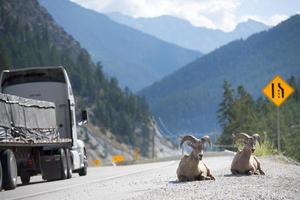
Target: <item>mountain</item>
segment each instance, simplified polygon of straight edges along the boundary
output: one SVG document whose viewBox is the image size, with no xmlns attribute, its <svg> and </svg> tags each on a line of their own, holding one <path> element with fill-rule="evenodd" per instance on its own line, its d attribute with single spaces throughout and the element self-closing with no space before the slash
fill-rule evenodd
<svg viewBox="0 0 300 200">
<path fill-rule="evenodd" d="M 245 39 L 251 35 L 255 33 L 256 33 L 269 29 L 270 27 L 260 22 L 250 19 L 247 20 L 247 21 L 239 23 L 232 32 L 226 33 L 229 34 L 233 41 L 235 39 L 239 39 L 241 38 Z"/>
<path fill-rule="evenodd" d="M 108 16 L 115 21 L 119 23 L 123 24 L 141 31 L 152 35 L 165 41 L 170 42 L 189 49 L 193 49 L 205 53 L 207 53 L 231 41 L 242 38 L 246 38 L 254 33 L 256 33 L 268 29 L 269 27 L 262 23 L 253 20 L 249 20 L 245 22 L 239 23 L 234 30 L 230 32 L 226 32 L 219 30 L 210 29 L 202 27 L 196 27 L 191 24 L 188 21 L 171 16 L 164 15 L 162 16 L 150 18 L 135 18 L 125 15 L 118 13 L 109 13 Z"/>
<path fill-rule="evenodd" d="M 131 148 L 140 148 L 142 156 L 148 156 L 152 155 L 150 140 L 151 135 L 155 135 L 156 133 L 147 105 L 144 99 L 138 97 L 127 90 L 124 91 L 119 87 L 115 78 L 107 78 L 103 73 L 99 64 L 94 64 L 86 50 L 81 47 L 78 42 L 69 35 L 60 27 L 56 24 L 44 8 L 42 8 L 36 0 L 18 1 L 19 0 L 6 1 L 0 0 L 0 72 L 4 69 L 11 68 L 42 66 L 64 66 L 70 77 L 76 99 L 77 111 L 83 108 L 89 109 L 90 126 L 94 126 L 104 134 L 110 133 L 110 138 L 114 138 L 119 143 L 128 145 Z"/>
<path fill-rule="evenodd" d="M 172 72 L 184 65 L 201 56 L 201 53 L 183 48 L 163 41 L 149 35 L 120 24 L 115 22 L 104 15 L 84 8 L 72 2 L 65 0 L 40 0 L 41 5 L 45 7 L 55 20 L 59 24 L 85 48 L 89 51 L 95 61 L 100 61 L 104 66 L 104 71 L 110 75 L 116 77 L 122 86 L 128 86 L 131 90 L 135 91 L 151 84 L 155 81 Z"/>
<path fill-rule="evenodd" d="M 210 131 L 218 127 L 216 120 L 218 105 L 221 101 L 223 81 L 226 80 L 234 86 L 243 85 L 250 93 L 256 97 L 261 96 L 262 88 L 272 79 L 274 75 L 279 74 L 284 78 L 288 78 L 292 75 L 300 75 L 300 15 L 295 15 L 271 29 L 255 34 L 244 40 L 243 39 L 232 42 L 214 51 L 187 65 L 168 76 L 141 91 L 139 95 L 145 95 L 156 118 L 160 118 L 171 131 L 181 132 L 192 131 Z"/>
</svg>

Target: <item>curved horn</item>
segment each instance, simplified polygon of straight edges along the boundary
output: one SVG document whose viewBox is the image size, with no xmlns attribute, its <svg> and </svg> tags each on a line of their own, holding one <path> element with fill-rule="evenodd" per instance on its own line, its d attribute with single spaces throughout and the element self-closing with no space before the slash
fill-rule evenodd
<svg viewBox="0 0 300 200">
<path fill-rule="evenodd" d="M 239 133 L 231 135 L 233 136 L 233 141 L 236 142 L 240 140 L 243 141 L 247 141 L 245 140 L 250 139 L 250 136 L 248 134 L 244 133 Z"/>
<path fill-rule="evenodd" d="M 257 140 L 260 145 L 260 138 L 259 134 L 255 133 L 257 134 L 253 134 L 252 137 L 253 138 Z"/>
<path fill-rule="evenodd" d="M 206 142 L 210 145 L 211 145 L 211 141 L 208 135 L 204 136 L 201 138 L 201 140 L 203 143 Z"/>
<path fill-rule="evenodd" d="M 189 141 L 193 143 L 197 142 L 199 140 L 197 138 L 191 135 L 187 135 L 183 137 L 182 138 L 180 143 L 180 147 L 182 147 L 183 143 L 187 141 Z"/>
</svg>

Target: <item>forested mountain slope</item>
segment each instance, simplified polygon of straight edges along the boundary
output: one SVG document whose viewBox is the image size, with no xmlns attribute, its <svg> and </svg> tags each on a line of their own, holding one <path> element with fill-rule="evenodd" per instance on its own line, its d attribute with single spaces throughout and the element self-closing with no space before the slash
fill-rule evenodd
<svg viewBox="0 0 300 200">
<path fill-rule="evenodd" d="M 142 155 L 146 156 L 150 154 L 149 145 L 149 137 L 153 133 L 150 121 L 151 116 L 148 110 L 148 106 L 144 100 L 134 95 L 128 90 L 123 91 L 118 85 L 116 79 L 106 77 L 103 73 L 100 65 L 93 63 L 87 51 L 82 48 L 76 40 L 75 40 L 56 24 L 46 10 L 40 6 L 37 0 L 28 0 L 24 1 L 14 0 L 8 1 L 4 0 L 0 0 L 0 71 L 4 69 L 11 68 L 42 66 L 64 66 L 69 74 L 76 97 L 78 107 L 83 108 L 89 108 L 92 123 L 102 130 L 109 130 L 119 142 L 127 144 L 133 147 L 137 147 L 141 149 Z"/>
</svg>

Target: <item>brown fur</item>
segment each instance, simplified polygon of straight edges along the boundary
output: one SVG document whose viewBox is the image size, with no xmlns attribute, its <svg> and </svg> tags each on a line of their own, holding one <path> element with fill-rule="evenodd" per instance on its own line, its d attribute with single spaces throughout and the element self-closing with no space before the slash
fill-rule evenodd
<svg viewBox="0 0 300 200">
<path fill-rule="evenodd" d="M 190 155 L 184 155 L 181 160 L 177 169 L 177 176 L 179 181 L 186 181 L 205 180 L 215 180 L 215 178 L 211 175 L 210 171 L 207 167 L 202 160 L 202 156 L 200 159 L 199 155 L 202 155 L 203 151 L 203 146 L 204 140 L 198 140 L 196 141 L 192 141 L 194 142 L 190 145 L 193 149 L 193 150 Z"/>
<path fill-rule="evenodd" d="M 249 137 L 245 142 L 244 140 L 245 145 L 242 151 L 238 151 L 235 156 L 232 162 L 231 167 L 231 172 L 234 174 L 249 174 L 247 175 L 258 174 L 265 175 L 264 171 L 261 168 L 261 167 L 260 163 L 256 157 L 252 155 L 252 151 L 256 150 L 255 149 L 256 139 L 258 138 L 254 137 Z"/>
</svg>

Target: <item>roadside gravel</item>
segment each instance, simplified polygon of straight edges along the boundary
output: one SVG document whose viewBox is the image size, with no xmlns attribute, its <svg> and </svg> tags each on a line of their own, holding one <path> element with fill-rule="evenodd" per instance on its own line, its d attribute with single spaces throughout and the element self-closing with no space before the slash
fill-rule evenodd
<svg viewBox="0 0 300 200">
<path fill-rule="evenodd" d="M 151 179 L 156 187 L 157 188 L 129 198 L 135 200 L 166 199 L 171 200 L 176 199 L 180 200 L 197 199 L 264 199 L 300 199 L 300 166 L 296 165 L 278 157 L 267 157 L 259 158 L 262 164 L 262 169 L 266 172 L 266 176 L 232 176 L 229 171 L 232 158 L 233 157 L 229 156 L 227 157 L 213 158 L 207 159 L 206 163 L 211 170 L 216 179 L 215 181 L 201 181 L 181 183 L 177 183 L 175 172 L 176 167 L 157 174 L 153 174 Z M 173 169 L 172 173 L 169 172 Z"/>
</svg>

